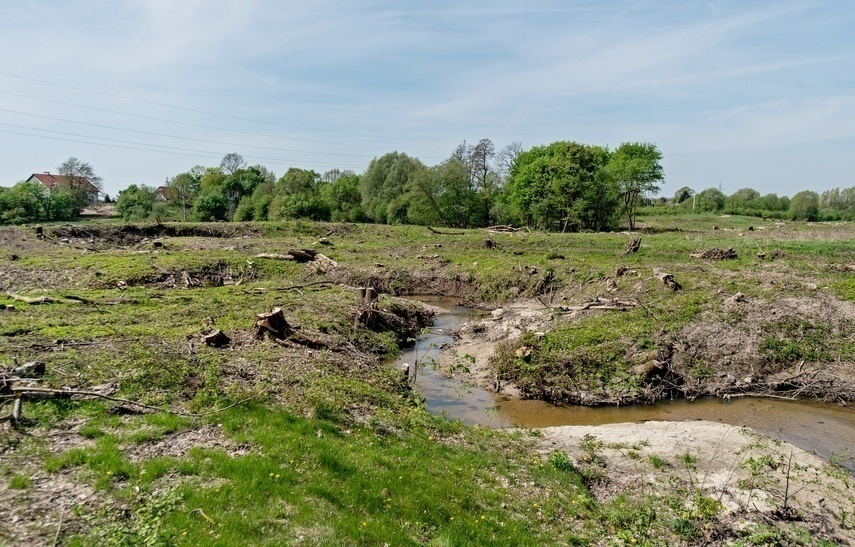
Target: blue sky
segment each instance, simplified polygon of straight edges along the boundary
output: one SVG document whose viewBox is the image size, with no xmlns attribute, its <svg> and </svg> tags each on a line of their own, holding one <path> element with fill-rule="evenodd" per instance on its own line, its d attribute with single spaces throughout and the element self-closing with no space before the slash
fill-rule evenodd
<svg viewBox="0 0 855 547">
<path fill-rule="evenodd" d="M 397 149 L 433 165 L 448 157 L 457 144 L 489 137 L 498 149 L 515 140 L 526 148 L 563 139 L 615 147 L 626 140 L 655 142 L 664 154 L 665 196 L 686 185 L 698 190 L 720 185 L 727 194 L 744 187 L 787 195 L 803 190 L 855 186 L 855 3 L 844 1 L 572 1 L 482 2 L 195 0 L 25 2 L 0 0 L 0 185 L 11 185 L 35 172 L 50 171 L 71 155 L 92 163 L 111 195 L 133 183 L 155 185 L 198 164 L 216 166 L 223 155 L 234 151 L 280 175 L 290 166 L 326 171 L 335 167 L 363 172 L 371 159 Z"/>
</svg>

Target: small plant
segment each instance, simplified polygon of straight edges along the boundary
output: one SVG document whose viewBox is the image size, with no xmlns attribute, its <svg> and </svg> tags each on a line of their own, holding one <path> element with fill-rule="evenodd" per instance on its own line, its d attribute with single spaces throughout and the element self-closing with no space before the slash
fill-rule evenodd
<svg viewBox="0 0 855 547">
<path fill-rule="evenodd" d="M 548 460 L 554 469 L 565 472 L 575 470 L 574 466 L 566 451 L 560 450 L 555 450 L 549 455 Z"/>
<path fill-rule="evenodd" d="M 29 476 L 21 474 L 16 474 L 12 476 L 9 482 L 9 489 L 25 490 L 31 488 L 31 480 Z"/>
<path fill-rule="evenodd" d="M 664 469 L 667 465 L 667 463 L 664 459 L 659 456 L 655 454 L 649 454 L 648 459 L 654 468 L 658 470 Z"/>
<path fill-rule="evenodd" d="M 697 466 L 698 458 L 690 453 L 686 452 L 686 453 L 680 455 L 679 457 L 682 462 L 687 470 L 693 471 L 697 471 Z"/>
</svg>

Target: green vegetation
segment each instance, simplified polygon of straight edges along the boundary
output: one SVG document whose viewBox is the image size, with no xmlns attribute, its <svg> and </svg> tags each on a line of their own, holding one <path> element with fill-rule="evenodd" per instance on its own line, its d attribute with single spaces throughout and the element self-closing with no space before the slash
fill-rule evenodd
<svg viewBox="0 0 855 547">
<path fill-rule="evenodd" d="M 80 302 L 31 303 L 0 296 L 0 359 L 4 368 L 34 360 L 46 364 L 44 386 L 109 387 L 114 396 L 161 408 L 158 412 L 107 400 L 51 399 L 25 402 L 23 423 L 2 438 L 9 496 L 29 496 L 53 486 L 73 484 L 89 496 L 85 504 L 68 494 L 58 543 L 71 545 L 318 544 L 597 544 L 654 545 L 722 536 L 721 508 L 703 493 L 682 484 L 663 496 L 648 488 L 600 497 L 611 477 L 600 440 L 586 437 L 577 457 L 562 450 L 542 452 L 537 435 L 482 430 L 428 414 L 419 395 L 383 360 L 426 325 L 430 317 L 392 295 L 451 294 L 470 303 L 498 304 L 522 297 L 539 297 L 552 319 L 548 333 L 528 332 L 503 350 L 497 366 L 502 378 L 547 399 L 564 392 L 629 401 L 648 396 L 651 384 L 633 370 L 666 346 L 692 341 L 690 328 L 704 323 L 744 329 L 773 303 L 802 296 L 809 282 L 821 288 L 826 315 L 767 318 L 756 322 L 756 347 L 772 368 L 783 371 L 795 357 L 814 365 L 852 353 L 851 329 L 828 310 L 853 294 L 841 265 L 855 263 L 855 249 L 844 227 L 704 215 L 643 217 L 643 243 L 637 254 L 625 255 L 628 235 L 533 232 L 489 233 L 459 228 L 460 234 L 437 234 L 420 227 L 301 221 L 133 226 L 93 222 L 72 226 L 48 226 L 43 240 L 20 228 L 0 228 L 3 289 L 19 295 L 76 299 Z M 256 313 L 281 307 L 294 335 L 278 341 L 255 336 Z M 685 379 L 719 381 L 717 362 L 699 350 L 672 368 Z M 310 247 L 336 261 L 336 268 L 256 256 Z M 370 285 L 381 291 L 377 323 L 364 320 L 354 287 Z M 632 309 L 573 312 L 570 308 L 598 297 L 639 302 Z M 739 259 L 724 261 L 689 260 L 688 253 L 715 246 L 736 249 Z M 666 267 L 684 286 L 674 293 L 652 276 L 653 267 Z M 629 447 L 634 464 L 666 468 L 665 458 L 643 456 L 640 445 Z M 206 347 L 202 337 L 216 327 L 232 339 L 225 347 Z M 234 186 L 234 212 L 256 210 L 256 201 L 248 202 Z M 57 528 L 41 508 L 43 542 L 51 542 Z M 703 462 L 685 460 L 669 466 L 702 473 Z M 726 306 L 723 302 L 740 290 L 749 301 Z M 285 181 L 297 188 L 306 181 L 293 171 Z M 352 193 L 352 180 L 338 190 Z"/>
</svg>

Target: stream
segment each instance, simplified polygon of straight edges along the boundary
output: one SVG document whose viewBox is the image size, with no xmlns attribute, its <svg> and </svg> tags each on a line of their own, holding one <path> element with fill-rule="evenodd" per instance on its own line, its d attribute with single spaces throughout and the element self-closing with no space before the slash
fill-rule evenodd
<svg viewBox="0 0 855 547">
<path fill-rule="evenodd" d="M 824 458 L 834 457 L 838 463 L 851 472 L 855 472 L 855 411 L 835 405 L 806 401 L 792 401 L 753 397 L 735 397 L 728 401 L 710 397 L 697 399 L 692 402 L 686 400 L 664 401 L 651 405 L 588 407 L 549 403 L 538 400 L 523 400 L 496 393 L 446 377 L 431 365 L 453 341 L 451 332 L 460 328 L 470 319 L 482 315 L 477 311 L 455 305 L 453 299 L 433 297 L 410 297 L 448 310 L 436 316 L 432 328 L 416 340 L 394 364 L 399 367 L 404 363 L 420 362 L 415 387 L 425 398 L 427 411 L 469 424 L 497 428 L 515 427 L 534 428 L 567 425 L 599 425 L 623 422 L 705 420 L 749 427 L 759 433 L 788 442 L 805 450 L 813 451 Z"/>
</svg>

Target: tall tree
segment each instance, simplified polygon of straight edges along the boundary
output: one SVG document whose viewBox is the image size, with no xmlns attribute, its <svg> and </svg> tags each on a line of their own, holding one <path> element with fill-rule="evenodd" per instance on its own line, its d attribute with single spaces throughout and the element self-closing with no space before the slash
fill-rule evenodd
<svg viewBox="0 0 855 547">
<path fill-rule="evenodd" d="M 613 154 L 607 168 L 607 173 L 611 176 L 618 186 L 623 207 L 623 211 L 629 223 L 630 232 L 634 230 L 635 224 L 635 213 L 643 198 L 659 191 L 659 183 L 664 180 L 663 168 L 660 163 L 662 155 L 654 143 L 629 142 L 621 144 Z"/>
<path fill-rule="evenodd" d="M 246 167 L 247 163 L 242 156 L 236 153 L 230 153 L 224 156 L 220 164 L 220 169 L 226 174 L 233 174 L 239 170 Z"/>
<path fill-rule="evenodd" d="M 187 206 L 192 203 L 199 190 L 201 181 L 201 176 L 191 171 L 174 176 L 167 185 L 167 191 L 169 199 L 175 203 L 179 203 L 182 209 L 182 216 L 183 220 L 187 220 Z"/>
<path fill-rule="evenodd" d="M 75 157 L 71 157 L 57 167 L 58 173 L 66 179 L 67 190 L 71 195 L 77 214 L 89 203 L 89 198 L 91 190 L 90 185 L 100 192 L 102 188 L 102 178 L 96 174 L 95 170 L 89 163 L 82 161 Z"/>
</svg>

